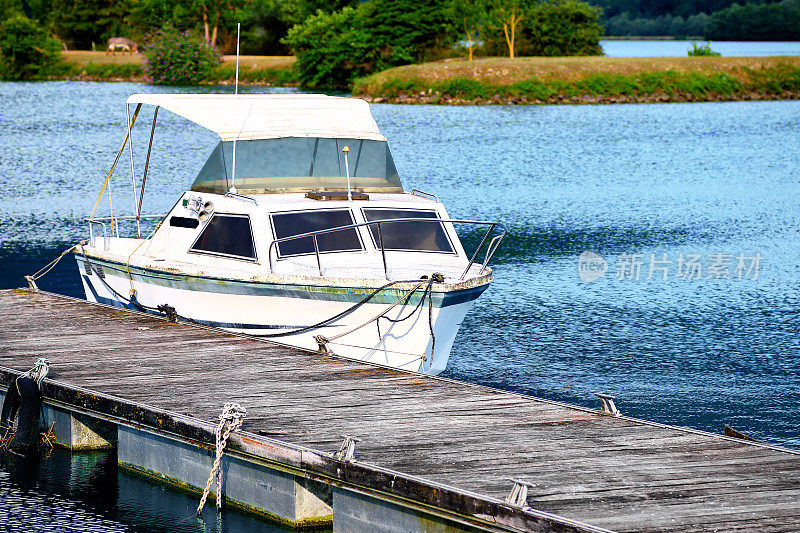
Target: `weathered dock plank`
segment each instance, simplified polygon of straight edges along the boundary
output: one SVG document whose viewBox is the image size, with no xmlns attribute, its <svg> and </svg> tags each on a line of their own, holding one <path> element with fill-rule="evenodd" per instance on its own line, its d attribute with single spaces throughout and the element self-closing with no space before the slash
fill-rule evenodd
<svg viewBox="0 0 800 533">
<path fill-rule="evenodd" d="M 356 460 L 498 500 L 509 494 L 512 476 L 532 483 L 527 502 L 532 508 L 617 531 L 710 531 L 737 530 L 786 531 L 800 525 L 800 455 L 781 449 L 619 417 L 483 387 L 410 374 L 298 350 L 196 326 L 170 323 L 156 318 L 39 293 L 0 290 L 0 366 L 25 371 L 37 357 L 46 356 L 52 362 L 50 378 L 102 393 L 213 422 L 223 402 L 236 401 L 249 409 L 243 429 L 327 453 L 339 447 L 341 434 L 359 435 Z"/>
</svg>

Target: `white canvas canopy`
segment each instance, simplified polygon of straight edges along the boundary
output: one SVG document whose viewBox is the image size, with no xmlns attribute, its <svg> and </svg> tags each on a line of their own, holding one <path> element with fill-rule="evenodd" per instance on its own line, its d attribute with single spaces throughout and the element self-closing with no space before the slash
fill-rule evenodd
<svg viewBox="0 0 800 533">
<path fill-rule="evenodd" d="M 365 101 L 357 99 L 322 95 L 222 95 L 200 94 L 135 94 L 128 97 L 127 104 L 145 104 L 161 107 L 217 133 L 223 141 L 267 139 L 286 137 L 308 137 L 364 139 L 385 141 Z"/>
</svg>

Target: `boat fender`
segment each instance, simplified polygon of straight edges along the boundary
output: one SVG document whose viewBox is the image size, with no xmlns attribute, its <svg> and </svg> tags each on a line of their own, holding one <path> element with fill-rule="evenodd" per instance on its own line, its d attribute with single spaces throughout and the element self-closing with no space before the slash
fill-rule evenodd
<svg viewBox="0 0 800 533">
<path fill-rule="evenodd" d="M 7 436 L 10 429 L 14 427 L 14 423 L 16 418 L 16 429 L 10 442 L 7 447 L 14 450 L 28 450 L 36 446 L 39 433 L 41 406 L 41 395 L 36 381 L 30 377 L 20 377 L 9 387 L 4 400 L 0 417 L 0 428 L 3 438 Z"/>
</svg>

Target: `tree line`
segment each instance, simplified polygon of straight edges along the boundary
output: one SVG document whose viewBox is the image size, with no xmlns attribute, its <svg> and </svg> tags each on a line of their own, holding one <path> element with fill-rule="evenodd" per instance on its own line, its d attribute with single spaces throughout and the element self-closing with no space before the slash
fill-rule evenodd
<svg viewBox="0 0 800 533">
<path fill-rule="evenodd" d="M 318 11 L 303 22 L 291 28 L 283 42 L 291 47 L 297 58 L 296 66 L 301 82 L 308 86 L 331 85 L 348 86 L 355 78 L 395 66 L 464 54 L 470 60 L 475 54 L 514 57 L 518 55 L 554 56 L 603 54 L 598 42 L 602 32 L 599 9 L 579 0 L 451 0 L 445 1 L 371 0 L 330 12 Z"/>
<path fill-rule="evenodd" d="M 708 40 L 800 40 L 800 0 L 751 0 L 740 3 L 735 0 L 670 0 L 666 1 L 644 0 L 590 0 L 603 9 L 603 23 L 606 34 L 616 36 L 702 36 Z"/>
<path fill-rule="evenodd" d="M 600 10 L 578 0 L 294 0 L 0 0 L 0 22 L 15 14 L 26 14 L 71 49 L 103 48 L 110 37 L 127 37 L 137 42 L 144 42 L 149 34 L 166 26 L 199 31 L 210 44 L 230 54 L 235 47 L 236 22 L 241 22 L 243 30 L 241 48 L 244 54 L 285 55 L 292 52 L 292 44 L 286 39 L 290 29 L 307 21 L 313 25 L 340 19 L 345 8 L 352 9 L 342 22 L 346 25 L 347 19 L 360 29 L 381 40 L 393 39 L 398 57 L 408 52 L 415 61 L 430 53 L 433 48 L 447 48 L 464 41 L 468 53 L 479 51 L 486 54 L 523 55 L 555 55 L 597 53 L 596 42 L 603 30 L 599 25 Z M 548 33 L 569 31 L 574 26 L 573 44 L 560 44 L 564 37 L 549 39 Z"/>
</svg>

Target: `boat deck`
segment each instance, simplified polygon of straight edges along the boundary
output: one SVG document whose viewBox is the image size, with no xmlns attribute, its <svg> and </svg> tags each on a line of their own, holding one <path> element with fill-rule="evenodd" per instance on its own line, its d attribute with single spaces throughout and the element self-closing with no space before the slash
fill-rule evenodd
<svg viewBox="0 0 800 533">
<path fill-rule="evenodd" d="M 26 371 L 38 357 L 48 357 L 52 365 L 48 378 L 207 421 L 215 421 L 223 402 L 238 402 L 248 409 L 243 430 L 327 452 L 338 449 L 342 434 L 358 435 L 355 460 L 501 500 L 510 492 L 512 477 L 533 483 L 527 499 L 530 507 L 614 531 L 785 531 L 800 528 L 800 456 L 797 452 L 621 417 L 531 397 L 448 380 L 411 374 L 303 351 L 240 336 L 28 290 L 0 291 L 0 367 Z"/>
</svg>

